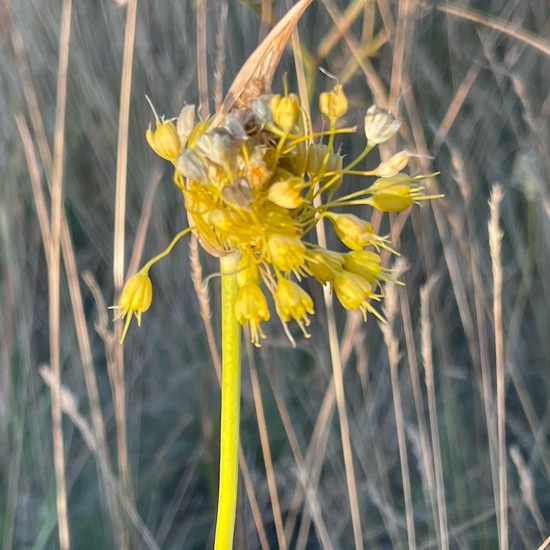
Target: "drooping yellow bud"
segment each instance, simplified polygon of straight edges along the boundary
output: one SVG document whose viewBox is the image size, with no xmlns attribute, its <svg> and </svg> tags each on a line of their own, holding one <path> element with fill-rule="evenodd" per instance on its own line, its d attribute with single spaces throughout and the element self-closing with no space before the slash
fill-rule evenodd
<svg viewBox="0 0 550 550">
<path fill-rule="evenodd" d="M 348 109 L 348 103 L 347 98 L 340 84 L 337 84 L 332 91 L 321 93 L 319 99 L 319 111 L 330 119 L 335 120 L 344 115 Z"/>
<path fill-rule="evenodd" d="M 380 279 L 386 280 L 387 278 L 381 265 L 381 257 L 375 252 L 364 250 L 358 250 L 347 253 L 344 257 L 344 268 L 348 271 L 356 274 L 367 280 L 372 285 L 376 284 Z"/>
<path fill-rule="evenodd" d="M 333 281 L 335 274 L 341 271 L 344 259 L 343 254 L 326 249 L 318 248 L 308 251 L 306 258 L 308 269 L 319 283 L 324 285 Z"/>
<path fill-rule="evenodd" d="M 344 214 L 330 213 L 325 215 L 333 224 L 336 233 L 345 246 L 353 250 L 360 250 L 369 244 L 373 244 L 374 230 L 372 224 L 352 214 Z"/>
<path fill-rule="evenodd" d="M 310 323 L 307 313 L 314 315 L 314 309 L 313 302 L 309 294 L 305 291 L 297 284 L 287 279 L 279 278 L 278 282 L 273 296 L 277 312 L 282 321 L 286 323 L 294 319 L 308 338 L 309 335 L 305 329 Z"/>
<path fill-rule="evenodd" d="M 293 128 L 297 121 L 300 113 L 299 97 L 294 94 L 290 94 L 287 96 L 281 96 L 278 94 L 274 94 L 270 102 L 270 107 L 274 122 L 285 132 L 290 132 Z"/>
<path fill-rule="evenodd" d="M 239 288 L 235 301 L 234 310 L 235 319 L 242 325 L 250 324 L 251 338 L 252 342 L 256 347 L 260 347 L 260 340 L 265 338 L 260 326 L 260 321 L 268 321 L 270 317 L 269 310 L 265 296 L 258 285 L 250 282 Z"/>
<path fill-rule="evenodd" d="M 365 132 L 369 145 L 373 146 L 379 144 L 383 143 L 395 135 L 401 124 L 390 112 L 380 109 L 373 104 L 367 111 L 365 118 Z"/>
<path fill-rule="evenodd" d="M 152 283 L 146 272 L 138 272 L 131 277 L 125 284 L 118 303 L 118 304 L 112 308 L 118 310 L 115 316 L 115 320 L 126 318 L 120 342 L 124 340 L 131 320 L 134 315 L 139 327 L 141 320 L 141 314 L 148 310 L 152 302 Z"/>
<path fill-rule="evenodd" d="M 146 132 L 146 139 L 153 151 L 162 158 L 169 161 L 175 162 L 180 153 L 182 148 L 176 127 L 172 121 L 163 121 L 157 120 L 157 126 L 154 131 L 149 128 Z"/>
<path fill-rule="evenodd" d="M 359 275 L 344 270 L 335 276 L 333 283 L 333 287 L 337 297 L 343 307 L 350 310 L 359 309 L 363 314 L 364 319 L 366 320 L 367 311 L 376 315 L 379 319 L 383 321 L 381 316 L 369 303 L 371 299 L 378 299 L 379 297 L 373 293 L 371 284 Z"/>
</svg>

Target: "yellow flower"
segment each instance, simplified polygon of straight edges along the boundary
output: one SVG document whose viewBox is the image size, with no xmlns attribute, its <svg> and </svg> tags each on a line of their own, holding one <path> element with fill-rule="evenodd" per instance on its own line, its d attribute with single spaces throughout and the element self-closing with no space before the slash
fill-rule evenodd
<svg viewBox="0 0 550 550">
<path fill-rule="evenodd" d="M 260 326 L 260 321 L 268 321 L 270 317 L 268 305 L 263 293 L 258 285 L 250 282 L 244 284 L 239 290 L 236 297 L 234 308 L 235 319 L 243 326 L 249 323 L 250 327 L 252 342 L 255 346 L 260 347 L 260 340 L 265 338 Z"/>
<path fill-rule="evenodd" d="M 272 96 L 270 103 L 270 107 L 274 122 L 285 132 L 290 132 L 293 128 L 297 121 L 300 111 L 299 101 L 298 97 L 294 94 L 282 97 L 278 94 Z"/>
<path fill-rule="evenodd" d="M 379 178 L 374 183 L 367 191 L 372 195 L 370 202 L 375 208 L 383 212 L 399 212 L 404 210 L 413 204 L 422 194 L 422 187 L 410 184 L 410 177 L 406 174 L 398 174 L 389 178 Z"/>
<path fill-rule="evenodd" d="M 318 282 L 323 285 L 332 282 L 336 273 L 342 271 L 342 266 L 344 261 L 344 257 L 342 254 L 332 251 L 320 248 L 316 248 L 308 252 L 306 257 L 308 269 Z"/>
<path fill-rule="evenodd" d="M 370 304 L 370 299 L 378 299 L 379 297 L 373 293 L 371 284 L 365 279 L 359 275 L 343 270 L 334 277 L 333 287 L 337 297 L 343 307 L 350 310 L 359 309 L 363 314 L 364 319 L 366 320 L 367 311 L 376 315 L 379 319 L 383 321 L 383 319 L 380 315 Z"/>
<path fill-rule="evenodd" d="M 374 228 L 370 223 L 352 214 L 344 214 L 330 213 L 325 215 L 333 224 L 335 232 L 345 246 L 353 250 L 360 250 L 369 245 L 373 245 L 377 247 L 383 246 L 384 239 L 374 234 Z"/>
<path fill-rule="evenodd" d="M 126 283 L 120 296 L 118 304 L 112 308 L 118 310 L 115 316 L 115 320 L 126 318 L 120 342 L 124 340 L 131 320 L 134 315 L 137 320 L 138 326 L 140 326 L 141 318 L 141 314 L 148 310 L 152 301 L 152 283 L 146 272 L 140 271 L 132 276 Z"/>
<path fill-rule="evenodd" d="M 336 120 L 345 114 L 348 109 L 348 103 L 347 98 L 343 90 L 341 85 L 337 84 L 332 91 L 321 93 L 319 99 L 319 108 L 320 112 L 332 120 Z"/>
<path fill-rule="evenodd" d="M 239 287 L 244 287 L 248 283 L 252 283 L 257 285 L 259 280 L 259 272 L 258 267 L 254 259 L 252 254 L 242 256 L 238 264 L 238 270 L 236 275 L 237 281 Z"/>
<path fill-rule="evenodd" d="M 381 281 L 385 281 L 390 280 L 390 276 L 391 270 L 381 267 L 381 257 L 375 252 L 364 250 L 358 250 L 347 253 L 344 257 L 343 265 L 346 270 L 360 276 L 366 280 L 372 285 L 379 285 Z"/>
<path fill-rule="evenodd" d="M 154 131 L 149 128 L 146 132 L 146 138 L 153 151 L 163 159 L 175 162 L 180 153 L 182 148 L 176 127 L 172 121 L 162 121 L 157 119 L 156 124 L 156 128 Z"/>
<path fill-rule="evenodd" d="M 277 205 L 289 209 L 295 209 L 302 205 L 304 201 L 301 195 L 301 191 L 308 185 L 300 178 L 296 177 L 292 177 L 289 179 L 276 182 L 269 187 L 268 194 L 268 198 Z"/>
<path fill-rule="evenodd" d="M 298 275 L 302 275 L 305 259 L 306 249 L 305 245 L 300 238 L 277 234 L 270 234 L 267 240 L 267 247 L 270 257 L 271 263 L 279 270 L 285 272 L 294 272 Z"/>
<path fill-rule="evenodd" d="M 274 300 L 277 312 L 282 321 L 286 323 L 293 319 L 296 321 L 306 337 L 309 337 L 305 327 L 309 326 L 310 322 L 307 313 L 314 314 L 314 308 L 312 298 L 299 285 L 285 278 L 279 278 L 274 294 Z"/>
</svg>

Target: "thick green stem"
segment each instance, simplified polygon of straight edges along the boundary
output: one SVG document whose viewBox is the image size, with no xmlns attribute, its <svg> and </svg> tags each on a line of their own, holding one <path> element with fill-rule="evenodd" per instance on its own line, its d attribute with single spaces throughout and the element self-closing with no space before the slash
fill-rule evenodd
<svg viewBox="0 0 550 550">
<path fill-rule="evenodd" d="M 234 311 L 234 306 L 237 290 L 236 272 L 238 268 L 239 254 L 233 253 L 220 259 L 221 270 L 222 338 L 222 363 L 221 408 L 220 463 L 220 473 L 218 507 L 214 550 L 231 550 L 233 545 L 233 538 L 237 497 L 240 400 L 240 326 L 235 318 Z"/>
</svg>

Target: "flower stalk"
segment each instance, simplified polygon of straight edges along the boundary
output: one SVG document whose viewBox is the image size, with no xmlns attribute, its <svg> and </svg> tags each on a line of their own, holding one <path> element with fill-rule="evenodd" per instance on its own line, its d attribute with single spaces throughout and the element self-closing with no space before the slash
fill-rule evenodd
<svg viewBox="0 0 550 550">
<path fill-rule="evenodd" d="M 238 476 L 238 461 L 241 375 L 240 368 L 240 325 L 236 319 L 234 312 L 236 295 L 238 291 L 237 277 L 238 263 L 241 256 L 237 251 L 220 258 L 221 273 L 222 347 L 221 419 L 220 440 L 220 470 L 218 507 L 214 550 L 228 550 L 232 549 L 237 498 Z"/>
</svg>

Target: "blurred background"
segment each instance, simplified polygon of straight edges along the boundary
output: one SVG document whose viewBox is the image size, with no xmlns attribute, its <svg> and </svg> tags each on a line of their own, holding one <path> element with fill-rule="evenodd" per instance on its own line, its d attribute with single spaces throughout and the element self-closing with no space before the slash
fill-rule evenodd
<svg viewBox="0 0 550 550">
<path fill-rule="evenodd" d="M 310 101 L 314 128 L 323 127 L 317 111 L 318 94 L 335 84 L 319 68 L 338 76 L 351 105 L 343 123 L 359 129 L 339 142 L 347 156 L 364 149 L 363 116 L 371 103 L 390 110 L 404 122 L 399 135 L 367 157 L 366 169 L 404 148 L 416 155 L 409 164 L 410 174 L 441 172 L 424 182 L 429 192 L 446 196 L 398 215 L 373 218 L 368 208 L 356 210 L 390 236 L 406 267 L 399 277 L 407 286 L 387 285 L 384 305 L 387 327 L 334 304 L 339 345 L 331 351 L 327 331 L 327 307 L 319 285 L 307 285 L 317 305 L 308 341 L 292 328 L 298 346 L 293 350 L 276 319 L 267 324 L 262 349 L 243 349 L 241 476 L 235 548 L 277 548 L 538 548 L 550 534 L 549 284 L 550 202 L 550 3 L 546 0 L 417 1 L 315 0 L 304 15 L 275 75 L 273 91 L 281 92 L 283 73 L 298 94 L 298 74 L 303 74 L 302 102 Z M 0 0 L 0 237 L 0 538 L 3 549 L 59 548 L 56 472 L 66 479 L 67 509 L 61 520 L 75 549 L 144 548 L 199 549 L 212 547 L 217 495 L 219 388 L 214 368 L 218 339 L 219 277 L 208 278 L 206 296 L 200 281 L 219 271 L 216 262 L 186 238 L 151 271 L 155 297 L 139 328 L 132 324 L 122 350 L 116 342 L 110 307 L 124 278 L 162 249 L 188 223 L 168 165 L 151 151 L 143 136 L 154 118 L 145 96 L 167 117 L 177 116 L 184 103 L 199 105 L 203 118 L 214 112 L 243 62 L 292 3 L 281 0 L 170 0 L 82 2 L 70 1 Z M 344 400 L 336 400 L 332 356 L 340 357 L 344 382 Z M 56 234 L 60 235 L 60 273 L 56 273 Z M 349 190 L 365 183 L 353 178 L 344 183 Z M 62 183 L 62 214 L 54 204 Z M 328 231 L 329 246 L 337 250 L 339 241 Z M 66 82 L 57 76 L 66 58 Z M 52 364 L 51 348 L 58 349 L 59 362 Z M 62 432 L 54 416 L 62 409 Z"/>
</svg>

